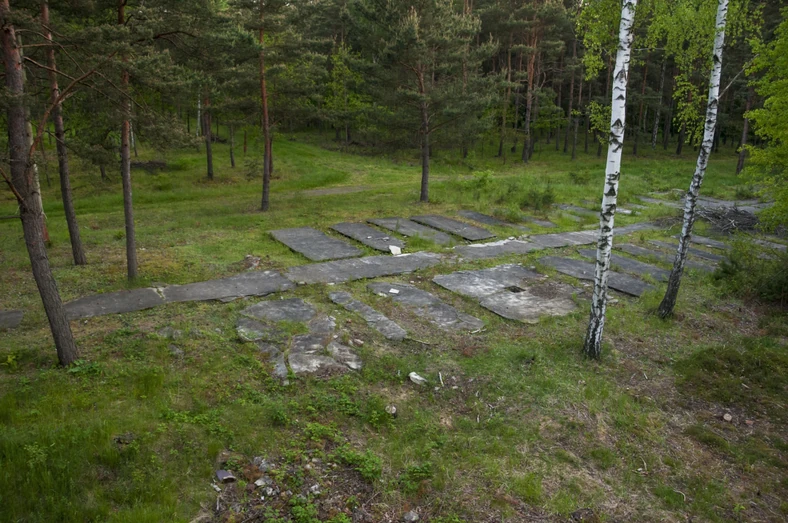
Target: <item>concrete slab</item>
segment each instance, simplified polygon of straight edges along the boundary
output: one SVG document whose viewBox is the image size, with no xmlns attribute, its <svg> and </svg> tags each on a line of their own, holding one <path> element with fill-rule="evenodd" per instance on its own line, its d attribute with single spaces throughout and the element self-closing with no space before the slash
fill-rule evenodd
<svg viewBox="0 0 788 523">
<path fill-rule="evenodd" d="M 541 235 L 533 235 L 529 237 L 530 241 L 544 247 L 548 247 L 555 248 L 595 243 L 598 237 L 598 233 L 595 229 L 594 231 L 585 231 L 545 234 Z"/>
<path fill-rule="evenodd" d="M 525 254 L 532 251 L 544 249 L 544 246 L 520 240 L 511 240 L 507 239 L 489 243 L 463 245 L 454 247 L 454 251 L 458 253 L 463 259 L 472 260 L 491 258 L 512 254 Z"/>
<path fill-rule="evenodd" d="M 378 282 L 369 284 L 368 287 L 371 291 L 383 296 L 390 298 L 403 305 L 414 310 L 418 315 L 425 318 L 446 331 L 475 331 L 485 326 L 482 320 L 464 313 L 449 305 L 430 293 L 408 284 Z"/>
<path fill-rule="evenodd" d="M 641 231 L 650 230 L 655 230 L 659 228 L 659 227 L 649 222 L 641 222 L 637 223 L 623 226 L 618 226 L 614 227 L 613 232 L 614 236 L 619 236 Z M 598 233 L 598 227 L 597 229 L 597 235 Z"/>
<path fill-rule="evenodd" d="M 287 342 L 288 334 L 274 325 L 265 324 L 247 317 L 240 317 L 236 323 L 236 331 L 239 337 L 242 341 L 253 342 L 259 342 L 261 341 L 269 343 L 282 344 Z"/>
<path fill-rule="evenodd" d="M 527 232 L 529 229 L 524 226 L 503 221 L 491 216 L 474 211 L 466 210 L 461 210 L 457 213 L 463 217 L 485 225 L 492 226 L 507 227 L 516 229 L 523 232 Z"/>
<path fill-rule="evenodd" d="M 407 336 L 407 332 L 395 322 L 376 310 L 370 306 L 352 298 L 349 292 L 340 291 L 330 293 L 329 296 L 333 302 L 342 306 L 347 310 L 354 312 L 362 316 L 369 326 L 381 333 L 385 338 L 396 341 L 401 341 Z"/>
<path fill-rule="evenodd" d="M 344 372 L 347 368 L 328 355 L 326 347 L 327 343 L 322 336 L 308 334 L 294 336 L 292 340 L 287 358 L 288 363 L 292 371 L 296 374 L 332 374 Z"/>
<path fill-rule="evenodd" d="M 471 241 L 475 241 L 487 239 L 496 237 L 491 232 L 483 228 L 467 224 L 463 222 L 442 216 L 436 215 L 421 215 L 411 217 L 412 221 L 425 225 L 459 236 L 464 239 Z"/>
<path fill-rule="evenodd" d="M 343 241 L 328 236 L 322 232 L 309 227 L 285 229 L 271 231 L 271 235 L 277 240 L 313 261 L 321 261 L 354 257 L 363 255 L 361 250 Z"/>
<path fill-rule="evenodd" d="M 383 252 L 390 252 L 389 246 L 395 246 L 403 249 L 406 243 L 386 233 L 362 223 L 356 223 L 344 222 L 331 226 L 332 229 L 363 244 Z"/>
<path fill-rule="evenodd" d="M 600 211 L 594 211 L 584 208 L 573 205 L 565 204 L 560 204 L 556 207 L 565 211 L 584 216 L 598 216 Z"/>
<path fill-rule="evenodd" d="M 675 255 L 667 254 L 661 251 L 656 251 L 644 248 L 636 245 L 626 244 L 614 244 L 614 249 L 618 249 L 631 255 L 650 258 L 672 265 L 674 263 Z M 691 260 L 686 260 L 685 267 L 705 271 L 711 271 L 715 268 L 709 265 Z"/>
<path fill-rule="evenodd" d="M 312 319 L 316 314 L 315 307 L 299 298 L 292 298 L 290 299 L 269 300 L 258 303 L 241 311 L 241 314 L 257 319 L 275 322 L 280 321 L 306 322 Z"/>
<path fill-rule="evenodd" d="M 21 322 L 23 318 L 24 312 L 20 310 L 6 310 L 4 311 L 0 310 L 0 329 L 14 329 L 18 327 Z"/>
<path fill-rule="evenodd" d="M 532 285 L 520 292 L 515 292 L 507 290 L 484 297 L 479 302 L 481 306 L 505 318 L 528 323 L 537 323 L 543 316 L 563 316 L 576 310 L 577 306 L 571 297 L 578 291 L 574 287 L 558 282 L 545 282 Z"/>
<path fill-rule="evenodd" d="M 276 292 L 280 292 L 294 288 L 294 284 L 275 271 L 251 271 L 229 277 L 213 280 L 182 285 L 175 285 L 164 287 L 161 291 L 167 303 L 179 302 L 213 300 L 224 300 L 230 298 L 253 296 L 264 296 Z"/>
<path fill-rule="evenodd" d="M 544 275 L 530 270 L 518 264 L 507 264 L 487 269 L 477 270 L 465 270 L 443 275 L 438 275 L 433 278 L 433 282 L 446 289 L 469 297 L 480 298 L 502 291 L 510 287 L 516 287 L 521 288 L 526 287 L 529 281 L 537 281 L 543 279 Z"/>
<path fill-rule="evenodd" d="M 553 228 L 557 226 L 548 220 L 540 219 L 525 215 L 521 217 L 523 221 L 545 228 Z"/>
<path fill-rule="evenodd" d="M 139 311 L 164 304 L 166 300 L 154 289 L 146 288 L 107 293 L 84 297 L 65 304 L 66 316 L 71 320 L 111 314 L 115 314 Z"/>
<path fill-rule="evenodd" d="M 564 274 L 575 277 L 582 280 L 593 281 L 595 277 L 595 265 L 592 263 L 574 259 L 551 256 L 546 256 L 539 259 L 540 263 L 551 267 Z M 653 286 L 631 276 L 613 271 L 610 271 L 608 278 L 608 287 L 623 293 L 638 297 L 640 296 L 647 290 L 653 289 Z"/>
<path fill-rule="evenodd" d="M 335 341 L 331 341 L 326 347 L 328 352 L 335 361 L 346 366 L 352 370 L 360 370 L 362 367 L 362 362 L 359 356 L 350 348 Z"/>
<path fill-rule="evenodd" d="M 285 276 L 294 283 L 336 283 L 408 273 L 437 265 L 442 259 L 440 254 L 425 252 L 393 256 L 374 256 L 299 266 L 290 268 Z"/>
<path fill-rule="evenodd" d="M 417 236 L 434 242 L 439 245 L 450 245 L 453 241 L 451 237 L 445 233 L 404 218 L 395 217 L 389 218 L 379 218 L 367 220 L 368 222 L 383 228 L 403 235 L 407 237 Z"/>
<path fill-rule="evenodd" d="M 257 346 L 261 353 L 267 356 L 273 367 L 273 375 L 281 379 L 287 378 L 288 374 L 288 370 L 285 361 L 284 353 L 275 345 L 263 341 L 259 341 Z"/>
<path fill-rule="evenodd" d="M 727 244 L 723 242 L 709 238 L 692 234 L 691 242 L 708 247 L 723 250 L 729 250 L 731 247 Z M 678 239 L 680 235 L 674 235 L 673 237 Z"/>
<path fill-rule="evenodd" d="M 653 278 L 657 281 L 667 281 L 670 275 L 670 271 L 662 269 L 656 266 L 613 253 L 611 255 L 611 264 L 619 269 L 623 271 L 641 276 L 647 275 Z M 578 252 L 584 257 L 596 260 L 597 251 L 594 249 L 578 249 Z"/>
<path fill-rule="evenodd" d="M 725 259 L 726 257 L 706 252 L 702 250 L 691 247 L 689 247 L 688 252 L 689 255 L 711 261 L 716 263 Z M 658 247 L 676 252 L 678 248 L 678 243 L 655 240 L 649 240 L 649 243 Z"/>
</svg>

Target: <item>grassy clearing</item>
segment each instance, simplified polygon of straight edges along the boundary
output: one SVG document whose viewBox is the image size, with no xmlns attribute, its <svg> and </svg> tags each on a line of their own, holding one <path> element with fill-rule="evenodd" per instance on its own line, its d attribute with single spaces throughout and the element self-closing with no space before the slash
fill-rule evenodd
<svg viewBox="0 0 788 523">
<path fill-rule="evenodd" d="M 296 379 L 286 386 L 271 378 L 266 358 L 235 335 L 234 323 L 248 302 L 176 304 L 122 316 L 96 318 L 72 324 L 84 359 L 71 369 L 58 369 L 28 266 L 17 222 L 0 221 L 0 247 L 4 269 L 0 281 L 0 308 L 22 307 L 28 311 L 21 329 L 0 334 L 0 521 L 190 521 L 217 501 L 210 483 L 220 462 L 240 476 L 233 499 L 248 509 L 244 463 L 259 455 L 274 463 L 272 477 L 294 495 L 270 503 L 268 521 L 345 521 L 351 511 L 368 513 L 372 521 L 399 520 L 406 510 L 417 509 L 425 522 L 530 521 L 538 516 L 559 521 L 580 508 L 590 508 L 605 521 L 782 521 L 788 515 L 786 475 L 788 440 L 783 412 L 787 382 L 785 312 L 736 300 L 720 289 L 711 275 L 690 271 L 682 287 L 676 319 L 665 323 L 654 315 L 663 287 L 637 300 L 619 296 L 609 310 L 604 360 L 587 362 L 578 354 L 586 321 L 588 286 L 545 269 L 545 274 L 578 287 L 578 312 L 532 325 L 513 324 L 429 283 L 434 274 L 514 262 L 537 266 L 540 254 L 437 267 L 390 281 L 412 282 L 485 321 L 485 331 L 471 335 L 446 335 L 405 309 L 366 290 L 364 281 L 340 286 L 409 328 L 415 340 L 391 344 L 357 317 L 331 304 L 323 286 L 301 286 L 294 293 L 336 317 L 344 339 L 362 339 L 363 371 L 325 380 Z M 503 216 L 523 213 L 548 217 L 566 231 L 593 225 L 594 218 L 577 221 L 548 207 L 548 200 L 592 207 L 602 180 L 602 160 L 584 156 L 575 164 L 544 150 L 528 167 L 477 154 L 465 160 L 437 155 L 431 205 L 418 205 L 418 158 L 403 154 L 391 159 L 326 150 L 303 136 L 279 139 L 271 214 L 256 213 L 259 179 L 246 180 L 243 161 L 235 171 L 219 163 L 214 183 L 202 180 L 203 158 L 195 151 L 168 156 L 168 169 L 159 174 L 134 173 L 142 284 L 157 281 L 180 283 L 236 273 L 244 254 L 262 255 L 264 268 L 281 268 L 307 262 L 267 236 L 269 229 L 306 225 L 325 227 L 339 221 L 470 208 Z M 76 200 L 91 265 L 81 268 L 70 267 L 67 234 L 54 188 L 44 190 L 56 276 L 65 299 L 126 287 L 123 259 L 122 215 L 119 188 L 78 170 Z M 694 162 L 658 155 L 626 160 L 621 199 L 686 185 Z M 729 198 L 746 190 L 733 175 L 733 158 L 713 158 L 703 194 Z M 677 227 L 629 236 L 636 245 L 677 233 Z M 343 186 L 370 188 L 360 193 L 314 195 L 309 190 Z M 418 387 L 407 381 L 412 370 L 429 379 L 429 387 Z M 409 250 L 441 248 L 419 239 L 407 242 Z M 646 218 L 673 216 L 671 208 L 645 210 Z M 3 199 L 0 214 L 13 214 L 11 200 Z M 218 162 L 226 161 L 226 147 L 216 144 Z M 501 236 L 518 234 L 514 229 L 493 228 Z M 320 496 L 307 491 L 316 482 L 323 488 Z M 619 225 L 644 219 L 621 217 Z M 384 409 L 396 405 L 397 418 Z"/>
</svg>

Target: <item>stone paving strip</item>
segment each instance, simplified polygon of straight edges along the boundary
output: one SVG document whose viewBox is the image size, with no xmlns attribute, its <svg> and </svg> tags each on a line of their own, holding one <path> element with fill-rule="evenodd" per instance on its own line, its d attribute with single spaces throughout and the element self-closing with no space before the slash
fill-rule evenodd
<svg viewBox="0 0 788 523">
<path fill-rule="evenodd" d="M 402 249 L 406 245 L 402 240 L 395 238 L 388 234 L 362 223 L 357 223 L 343 222 L 329 227 L 345 236 L 346 236 L 374 249 L 385 252 L 390 252 L 390 245 Z"/>
<path fill-rule="evenodd" d="M 437 265 L 443 259 L 439 253 L 421 252 L 392 256 L 372 256 L 355 259 L 339 260 L 315 264 L 309 264 L 290 268 L 285 276 L 291 281 L 300 284 L 325 283 L 339 283 L 361 279 L 367 279 L 408 273 Z"/>
<path fill-rule="evenodd" d="M 399 341 L 403 340 L 407 335 L 406 330 L 390 319 L 370 306 L 353 298 L 350 293 L 343 291 L 329 293 L 329 298 L 335 303 L 344 307 L 346 310 L 357 313 L 363 317 L 369 326 L 381 333 L 384 337 L 390 340 Z"/>
<path fill-rule="evenodd" d="M 577 308 L 571 296 L 577 291 L 572 286 L 557 282 L 544 282 L 545 276 L 516 264 L 508 264 L 486 269 L 471 271 L 458 271 L 450 274 L 434 276 L 433 282 L 450 291 L 478 300 L 481 306 L 505 318 L 528 323 L 537 323 L 542 316 L 559 316 L 568 314 Z"/>
<path fill-rule="evenodd" d="M 462 259 L 473 260 L 491 258 L 512 254 L 526 254 L 533 251 L 546 248 L 541 245 L 520 240 L 512 239 L 507 239 L 489 243 L 457 246 L 452 249 L 461 255 Z"/>
<path fill-rule="evenodd" d="M 727 244 L 723 242 L 709 238 L 692 234 L 691 243 L 695 243 L 704 246 L 721 250 L 729 250 L 731 247 Z M 681 237 L 678 235 L 674 235 L 673 238 L 679 239 Z"/>
<path fill-rule="evenodd" d="M 756 239 L 752 241 L 754 243 L 767 248 L 777 250 L 785 253 L 788 248 L 785 244 L 764 240 Z"/>
<path fill-rule="evenodd" d="M 14 329 L 18 327 L 21 322 L 23 318 L 24 312 L 20 310 L 0 310 L 0 329 Z"/>
<path fill-rule="evenodd" d="M 430 293 L 409 284 L 378 282 L 368 284 L 368 289 L 381 296 L 389 298 L 413 310 L 417 315 L 425 318 L 442 329 L 448 331 L 474 331 L 483 328 L 484 322 L 477 318 L 462 312 Z"/>
<path fill-rule="evenodd" d="M 539 263 L 549 266 L 561 273 L 583 280 L 593 281 L 595 276 L 595 264 L 579 260 L 552 256 L 546 256 L 539 259 Z M 608 286 L 613 289 L 623 293 L 638 297 L 642 295 L 646 290 L 654 289 L 654 287 L 634 277 L 610 270 L 608 278 Z"/>
<path fill-rule="evenodd" d="M 425 226 L 404 218 L 395 217 L 389 218 L 379 218 L 367 220 L 368 222 L 383 228 L 403 235 L 407 237 L 417 236 L 435 243 L 439 245 L 448 245 L 453 242 L 452 238 L 446 233 Z"/>
<path fill-rule="evenodd" d="M 422 215 L 410 217 L 412 221 L 423 224 L 455 235 L 469 241 L 475 241 L 488 239 L 496 237 L 491 232 L 483 228 L 467 224 L 463 222 L 442 216 L 436 215 Z"/>
<path fill-rule="evenodd" d="M 614 249 L 618 249 L 631 255 L 656 259 L 657 260 L 672 265 L 675 259 L 675 255 L 667 254 L 661 251 L 656 251 L 630 244 L 614 244 Z M 708 272 L 714 270 L 713 266 L 703 263 L 691 260 L 685 260 L 685 267 Z"/>
<path fill-rule="evenodd" d="M 527 215 L 524 215 L 520 217 L 523 221 L 531 223 L 540 227 L 547 228 L 553 228 L 557 225 L 547 220 L 538 219 Z"/>
<path fill-rule="evenodd" d="M 84 297 L 65 304 L 67 317 L 71 320 L 104 315 L 139 311 L 167 303 L 190 301 L 199 301 L 250 296 L 262 296 L 294 288 L 294 284 L 275 271 L 254 271 L 243 273 L 230 277 L 183 285 L 175 285 L 162 288 L 144 288 L 107 293 Z"/>
<path fill-rule="evenodd" d="M 598 216 L 600 211 L 594 211 L 584 208 L 573 205 L 564 204 L 560 204 L 556 207 L 565 211 L 584 216 Z"/>
<path fill-rule="evenodd" d="M 320 261 L 356 257 L 363 255 L 361 250 L 341 240 L 329 237 L 324 233 L 310 227 L 283 229 L 271 231 L 271 235 L 277 240 L 296 252 L 301 254 L 313 261 Z"/>
<path fill-rule="evenodd" d="M 590 244 L 596 242 L 600 233 L 596 230 L 588 230 L 590 231 L 571 232 L 557 233 L 531 236 L 529 240 L 543 247 L 556 248 L 571 246 Z"/>
<path fill-rule="evenodd" d="M 256 342 L 260 350 L 268 355 L 274 365 L 274 374 L 284 380 L 287 375 L 287 365 L 294 374 L 332 374 L 344 372 L 348 369 L 359 370 L 362 366 L 361 360 L 352 349 L 336 341 L 334 333 L 337 324 L 332 317 L 318 314 L 314 306 L 298 298 L 262 301 L 243 310 L 241 314 L 255 319 L 240 318 L 236 326 L 240 339 Z M 292 336 L 288 343 L 283 343 L 282 338 L 288 337 L 275 323 L 285 321 L 306 324 L 309 332 L 305 334 Z M 287 347 L 285 352 L 278 347 Z"/>
<path fill-rule="evenodd" d="M 503 221 L 491 216 L 474 211 L 465 210 L 461 210 L 457 213 L 463 217 L 482 224 L 490 226 L 508 227 L 516 229 L 523 232 L 527 232 L 529 229 L 523 225 L 515 224 Z"/>
<path fill-rule="evenodd" d="M 668 280 L 671 271 L 662 269 L 653 265 L 646 263 L 624 256 L 613 253 L 611 256 L 611 264 L 621 269 L 622 271 L 642 276 L 648 275 L 657 281 L 663 282 Z M 597 251 L 594 249 L 578 249 L 580 255 L 596 261 Z"/>
<path fill-rule="evenodd" d="M 700 258 L 711 261 L 716 263 L 725 259 L 725 257 L 698 249 L 689 246 L 688 254 Z M 678 243 L 661 241 L 659 240 L 649 240 L 649 243 L 658 247 L 669 250 L 676 251 L 678 250 Z"/>
</svg>

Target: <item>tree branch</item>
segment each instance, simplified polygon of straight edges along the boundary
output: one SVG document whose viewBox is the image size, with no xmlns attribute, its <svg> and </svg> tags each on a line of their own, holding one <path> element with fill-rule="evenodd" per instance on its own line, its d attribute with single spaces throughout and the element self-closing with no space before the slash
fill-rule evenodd
<svg viewBox="0 0 788 523">
<path fill-rule="evenodd" d="M 16 198 L 20 206 L 24 208 L 25 206 L 24 200 L 11 181 L 8 177 L 4 170 L 0 166 L 0 174 L 3 177 L 9 188 Z"/>
</svg>

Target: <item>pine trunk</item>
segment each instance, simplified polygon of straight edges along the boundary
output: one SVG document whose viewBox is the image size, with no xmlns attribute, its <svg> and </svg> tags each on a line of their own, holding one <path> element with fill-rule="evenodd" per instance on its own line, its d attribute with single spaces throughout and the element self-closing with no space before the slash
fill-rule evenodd
<svg viewBox="0 0 788 523">
<path fill-rule="evenodd" d="M 645 95 L 645 93 L 647 83 L 648 65 L 648 55 L 644 65 L 642 87 L 640 95 L 639 110 L 638 121 L 635 133 L 633 148 L 633 155 L 637 155 L 638 149 L 639 136 L 643 125 Z"/>
<path fill-rule="evenodd" d="M 709 91 L 703 138 L 699 153 L 695 171 L 686 198 L 684 212 L 684 220 L 678 249 L 667 287 L 666 293 L 659 307 L 659 315 L 663 318 L 670 316 L 674 310 L 688 250 L 690 246 L 692 228 L 696 217 L 695 212 L 698 197 L 707 165 L 716 125 L 719 100 L 719 89 L 722 66 L 722 55 L 724 42 L 726 19 L 728 7 L 728 0 L 719 0 L 716 19 L 716 33 L 713 52 L 713 62 L 709 86 Z"/>
<path fill-rule="evenodd" d="M 65 143 L 65 131 L 60 102 L 54 104 L 51 113 L 55 131 L 60 182 L 63 205 L 72 248 L 72 254 L 75 265 L 86 265 L 87 261 L 85 252 L 82 244 L 73 202 L 69 171 L 68 153 Z M 41 14 L 42 32 L 50 46 L 47 49 L 47 57 L 51 95 L 53 103 L 57 100 L 60 94 L 58 83 L 54 48 L 51 43 L 52 39 L 49 27 L 49 3 L 45 0 L 41 4 Z"/>
<path fill-rule="evenodd" d="M 597 256 L 595 268 L 595 278 L 590 318 L 583 351 L 588 357 L 599 358 L 601 354 L 601 346 L 605 317 L 608 286 L 607 286 L 613 240 L 613 232 L 625 131 L 627 86 L 629 66 L 633 37 L 633 27 L 637 0 L 625 0 L 622 6 L 619 34 L 619 44 L 616 56 L 614 83 L 611 99 L 611 110 L 610 133 L 606 166 L 606 178 L 600 217 L 600 233 L 597 248 Z"/>
<path fill-rule="evenodd" d="M 268 98 L 266 81 L 265 50 L 261 49 L 259 56 L 260 80 L 261 105 L 262 109 L 262 128 L 264 141 L 263 184 L 261 204 L 261 210 L 266 212 L 269 208 L 270 182 L 272 160 L 271 157 L 272 152 L 268 106 Z M 264 15 L 263 6 L 261 3 L 260 11 L 259 45 L 264 48 L 264 27 L 263 29 Z"/>
<path fill-rule="evenodd" d="M 510 36 L 510 48 L 507 54 L 507 85 L 505 98 L 503 99 L 502 115 L 499 144 L 498 153 L 498 157 L 503 156 L 503 151 L 506 128 L 506 122 L 509 102 L 511 97 L 511 85 L 512 59 L 511 47 L 512 39 Z"/>
<path fill-rule="evenodd" d="M 573 41 L 573 49 L 572 64 L 569 97 L 567 119 L 567 124 L 563 150 L 564 154 L 568 152 L 568 147 L 569 139 L 573 116 L 572 115 L 574 94 L 575 74 L 574 68 L 577 56 L 577 42 L 575 38 Z"/>
<path fill-rule="evenodd" d="M 662 101 L 667 62 L 667 58 L 664 58 L 661 70 L 660 82 L 657 105 L 655 109 L 654 122 L 652 130 L 652 137 L 651 142 L 652 150 L 656 149 L 658 134 L 660 114 L 662 109 Z"/>
<path fill-rule="evenodd" d="M 748 140 L 749 122 L 749 118 L 746 117 L 746 113 L 751 109 L 752 100 L 755 92 L 751 86 L 749 89 L 745 107 L 745 115 L 740 144 L 741 142 L 736 170 L 736 175 L 740 174 L 744 167 L 746 155 L 746 145 Z"/>
<path fill-rule="evenodd" d="M 229 127 L 230 152 L 230 156 L 231 168 L 235 168 L 234 145 L 234 128 L 232 124 Z"/>
<path fill-rule="evenodd" d="M 79 355 L 49 262 L 42 230 L 43 220 L 43 210 L 35 193 L 29 155 L 30 150 L 27 138 L 26 110 L 24 104 L 24 89 L 23 66 L 15 30 L 10 20 L 11 11 L 8 0 L 0 0 L 0 23 L 7 95 L 4 105 L 7 109 L 8 146 L 11 183 L 17 195 L 24 237 L 34 278 L 49 322 L 60 364 L 66 366 L 76 361 Z"/>
<path fill-rule="evenodd" d="M 204 122 L 203 128 L 206 147 L 207 177 L 208 180 L 213 180 L 214 175 L 212 151 L 212 126 L 210 104 L 210 98 L 208 94 L 206 94 L 204 100 L 204 110 L 203 114 Z"/>
<path fill-rule="evenodd" d="M 522 163 L 528 163 L 531 143 L 531 127 L 530 123 L 532 110 L 533 98 L 533 90 L 535 62 L 536 55 L 535 50 L 535 38 L 533 44 L 534 50 L 528 58 L 527 67 L 527 81 L 526 104 L 526 109 L 524 123 L 524 135 L 525 133 L 523 148 L 521 156 Z"/>
<path fill-rule="evenodd" d="M 123 120 L 121 124 L 121 175 L 123 196 L 126 240 L 127 274 L 129 280 L 135 280 L 138 273 L 136 249 L 135 227 L 134 222 L 130 159 L 130 120 L 131 106 L 129 100 L 124 100 L 122 104 L 123 108 Z M 129 71 L 124 69 L 121 78 L 121 89 L 123 93 L 128 93 L 129 81 Z M 125 2 L 120 2 L 118 8 L 118 25 L 125 25 Z"/>
<path fill-rule="evenodd" d="M 573 161 L 576 160 L 576 153 L 580 115 L 579 113 L 575 116 L 574 120 L 573 139 L 572 143 L 571 158 Z M 580 76 L 580 81 L 578 97 L 578 112 L 581 111 L 582 104 L 583 84 L 584 86 L 582 73 Z"/>
<path fill-rule="evenodd" d="M 429 116 L 426 102 L 421 102 L 422 134 L 421 148 L 422 164 L 422 173 L 421 182 L 420 201 L 425 203 L 429 201 L 429 168 L 430 152 L 429 135 L 430 131 L 429 124 Z"/>
</svg>

